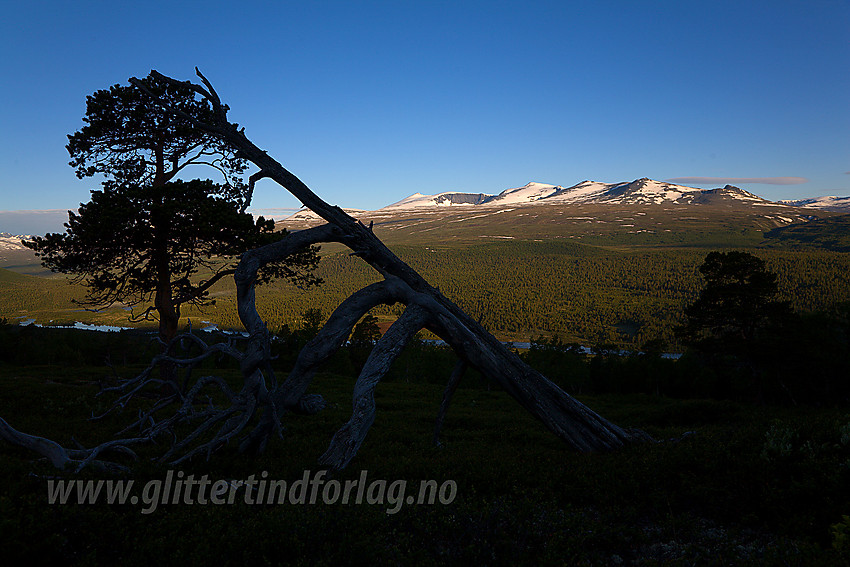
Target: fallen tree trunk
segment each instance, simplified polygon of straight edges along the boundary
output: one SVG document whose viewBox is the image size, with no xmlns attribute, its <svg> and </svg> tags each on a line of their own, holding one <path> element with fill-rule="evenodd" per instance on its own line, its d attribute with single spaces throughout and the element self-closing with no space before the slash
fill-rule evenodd
<svg viewBox="0 0 850 567">
<path fill-rule="evenodd" d="M 248 201 L 257 180 L 270 177 L 325 220 L 328 224 L 284 236 L 280 241 L 244 253 L 235 272 L 238 314 L 249 336 L 244 353 L 230 342 L 208 345 L 190 332 L 174 338 L 168 351 L 181 340 L 200 348 L 202 354 L 183 357 L 159 354 L 141 375 L 105 390 L 122 393 L 112 407 L 119 410 L 146 387 L 161 388 L 162 381 L 151 375 L 156 365 L 163 361 L 187 368 L 186 383 L 196 364 L 215 354 L 226 355 L 239 362 L 243 383 L 237 393 L 219 376 L 202 376 L 190 387 L 162 397 L 119 434 L 138 428 L 136 436 L 109 441 L 91 449 L 68 449 L 51 440 L 18 432 L 0 418 L 0 438 L 38 453 L 60 469 L 95 466 L 105 470 L 127 470 L 122 466 L 95 458 L 108 451 L 135 455 L 126 446 L 170 439 L 170 446 L 158 460 L 172 465 L 201 454 L 207 455 L 241 435 L 240 451 L 262 452 L 272 434 L 281 432 L 281 420 L 287 412 L 312 415 L 324 407 L 322 396 L 306 393 L 316 369 L 344 344 L 360 318 L 376 305 L 401 303 L 406 306 L 402 315 L 376 343 L 354 385 L 351 418 L 337 432 L 319 462 L 335 470 L 344 468 L 355 456 L 375 418 L 374 390 L 409 340 L 421 329 L 428 329 L 444 340 L 456 353 L 460 362 L 449 380 L 436 420 L 434 439 L 436 444 L 452 395 L 465 369 L 471 366 L 496 383 L 570 447 L 579 451 L 602 451 L 616 449 L 631 442 L 652 440 L 645 432 L 620 427 L 592 411 L 528 365 L 388 249 L 370 228 L 319 198 L 306 185 L 248 139 L 241 128 L 227 121 L 226 108 L 209 82 L 198 72 L 204 86 L 183 82 L 208 102 L 215 111 L 216 123 L 204 123 L 156 98 L 138 79 L 131 82 L 154 98 L 150 102 L 189 120 L 199 128 L 223 140 L 260 170 L 249 178 Z M 316 244 L 328 242 L 343 243 L 385 278 L 351 295 L 334 312 L 315 338 L 302 349 L 292 370 L 283 382 L 277 382 L 271 363 L 269 332 L 255 305 L 255 287 L 260 269 Z M 199 404 L 203 390 L 211 390 L 230 405 Z M 152 71 L 153 76 L 172 83 L 179 82 Z M 189 432 L 177 437 L 190 424 Z"/>
<path fill-rule="evenodd" d="M 363 303 L 353 313 L 361 315 L 370 307 L 394 299 L 417 309 L 415 321 L 435 332 L 452 347 L 461 359 L 498 384 L 547 427 L 573 448 L 580 451 L 612 450 L 632 441 L 650 440 L 643 431 L 624 429 L 610 422 L 570 396 L 541 374 L 530 367 L 387 248 L 371 230 L 338 207 L 329 205 L 309 189 L 304 183 L 246 137 L 242 129 L 226 120 L 227 109 L 208 80 L 196 70 L 204 86 L 184 82 L 213 106 L 218 119 L 214 124 L 194 121 L 195 125 L 225 141 L 260 169 L 251 178 L 251 185 L 261 178 L 270 178 L 294 195 L 300 202 L 327 221 L 328 225 L 295 234 L 277 244 L 245 254 L 237 271 L 238 305 L 240 318 L 252 337 L 259 337 L 243 361 L 243 372 L 248 377 L 267 361 L 267 341 L 264 323 L 255 308 L 253 287 L 258 269 L 266 263 L 280 259 L 299 247 L 322 242 L 341 242 L 385 277 L 392 290 L 374 291 L 360 298 Z M 336 468 L 344 466 L 356 450 L 371 422 L 369 405 L 356 393 L 352 419 L 338 434 L 322 461 Z M 411 323 L 405 319 L 403 333 L 390 333 L 390 339 L 380 341 L 375 350 L 383 363 L 367 363 L 358 381 L 358 385 L 369 384 L 372 389 L 401 349 L 387 344 L 391 339 L 402 345 L 409 338 Z M 271 394 L 278 415 L 295 408 L 310 379 L 298 364 L 289 379 Z M 357 318 L 341 314 L 328 321 L 333 328 L 322 336 L 321 341 L 306 346 L 302 358 L 319 357 L 325 339 L 338 344 L 342 331 L 349 332 Z M 351 448 L 342 451 L 338 438 L 356 422 L 361 423 Z M 153 71 L 154 76 L 173 83 L 180 82 Z M 183 114 L 178 110 L 163 104 L 164 108 Z M 143 90 L 143 83 L 132 81 Z"/>
</svg>

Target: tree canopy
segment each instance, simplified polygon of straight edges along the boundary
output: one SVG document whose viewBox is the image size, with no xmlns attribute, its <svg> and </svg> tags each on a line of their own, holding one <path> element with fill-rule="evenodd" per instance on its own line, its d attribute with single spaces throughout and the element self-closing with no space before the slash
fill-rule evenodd
<svg viewBox="0 0 850 567">
<path fill-rule="evenodd" d="M 246 163 L 228 144 L 200 129 L 183 116 L 165 110 L 151 99 L 151 93 L 172 107 L 199 120 L 209 120 L 213 115 L 212 105 L 185 85 L 165 82 L 152 74 L 139 81 L 147 88 L 147 92 L 130 85 L 114 85 L 108 89 L 99 90 L 87 97 L 84 127 L 68 136 L 67 149 L 71 157 L 70 164 L 80 179 L 100 174 L 125 186 L 159 186 L 171 180 L 190 165 L 205 165 L 215 168 L 222 176 L 230 197 L 240 200 L 241 209 L 247 206 L 246 188 L 239 176 L 246 170 Z"/>
<path fill-rule="evenodd" d="M 28 244 L 51 270 L 72 274 L 90 288 L 84 303 L 101 308 L 119 301 L 131 305 L 153 301 L 139 316 L 159 318 L 160 339 L 167 345 L 177 333 L 181 305 L 188 302 L 203 304 L 209 300 L 209 289 L 224 276 L 235 273 L 234 257 L 245 251 L 284 237 L 286 233 L 274 233 L 274 222 L 261 217 L 255 221 L 246 211 L 251 199 L 250 187 L 241 180 L 247 164 L 228 143 L 196 127 L 195 122 L 215 117 L 211 103 L 186 85 L 165 81 L 152 74 L 138 82 L 145 87 L 115 85 L 87 96 L 85 126 L 68 137 L 67 149 L 78 178 L 103 175 L 102 189 L 93 191 L 91 201 L 70 214 L 65 233 L 45 235 Z M 261 282 L 280 275 L 300 284 L 312 284 L 320 281 L 309 273 L 319 260 L 314 246 L 268 266 L 259 277 Z M 204 165 L 220 173 L 222 183 L 205 180 L 182 181 L 177 178 L 189 165 Z M 180 112 L 167 111 L 153 97 Z"/>
<path fill-rule="evenodd" d="M 251 214 L 239 211 L 227 197 L 224 187 L 207 180 L 173 181 L 158 187 L 130 188 L 116 187 L 114 182 L 106 182 L 102 191 L 92 191 L 92 201 L 81 205 L 78 213 L 70 212 L 66 233 L 36 238 L 30 245 L 40 255 L 43 265 L 54 271 L 73 274 L 88 287 L 87 297 L 82 303 L 98 307 L 118 302 L 133 305 L 149 303 L 166 276 L 172 302 L 179 317 L 179 306 L 185 303 L 204 304 L 209 302 L 209 290 L 219 280 L 234 273 L 235 265 L 232 258 L 244 251 L 280 239 L 281 233 L 274 233 L 274 222 L 260 217 L 255 221 Z M 301 286 L 319 282 L 311 272 L 319 258 L 308 250 L 272 267 L 263 274 L 265 280 L 275 277 L 285 277 Z M 141 316 L 151 313 L 154 307 L 149 307 Z"/>
<path fill-rule="evenodd" d="M 699 269 L 706 281 L 698 299 L 684 311 L 689 321 L 683 330 L 685 341 L 707 350 L 723 350 L 733 355 L 752 344 L 760 332 L 788 310 L 788 304 L 776 299 L 778 288 L 776 275 L 765 268 L 765 262 L 752 254 L 740 251 L 720 252 L 715 251 L 708 254 L 704 262 Z"/>
</svg>

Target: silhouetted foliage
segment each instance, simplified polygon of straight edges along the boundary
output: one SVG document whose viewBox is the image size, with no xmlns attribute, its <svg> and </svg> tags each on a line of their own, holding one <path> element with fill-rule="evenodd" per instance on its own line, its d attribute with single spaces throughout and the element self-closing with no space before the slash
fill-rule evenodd
<svg viewBox="0 0 850 567">
<path fill-rule="evenodd" d="M 731 251 L 727 252 L 710 252 L 699 269 L 705 280 L 705 286 L 696 301 L 684 310 L 688 322 L 679 330 L 684 343 L 694 349 L 712 365 L 720 370 L 722 382 L 719 389 L 729 392 L 742 388 L 747 389 L 750 382 L 755 384 L 757 398 L 763 397 L 763 369 L 764 355 L 771 347 L 771 337 L 790 314 L 789 304 L 775 299 L 778 290 L 777 275 L 767 270 L 763 260 L 747 252 Z M 741 380 L 744 384 L 735 384 Z"/>
<path fill-rule="evenodd" d="M 774 397 L 795 403 L 805 403 L 822 405 L 846 404 L 850 398 L 850 321 L 850 304 L 844 303 L 829 311 L 801 313 L 789 317 L 783 325 L 774 328 L 762 356 L 762 364 L 766 377 L 766 383 L 774 387 Z"/>
<path fill-rule="evenodd" d="M 763 260 L 744 252 L 711 252 L 700 269 L 707 283 L 698 300 L 685 310 L 688 323 L 679 329 L 682 339 L 711 371 L 712 395 L 726 397 L 752 397 L 759 400 L 775 399 L 793 403 L 844 403 L 850 393 L 850 385 L 846 378 L 850 370 L 850 359 L 847 354 L 850 346 L 850 327 L 846 306 L 839 305 L 828 311 L 793 313 L 788 303 L 777 300 L 777 276 L 766 269 Z"/>
<path fill-rule="evenodd" d="M 171 301 L 178 314 L 182 303 L 205 304 L 208 300 L 208 290 L 218 280 L 233 273 L 235 265 L 230 259 L 246 250 L 280 238 L 281 234 L 273 234 L 274 222 L 260 217 L 256 222 L 249 213 L 240 212 L 222 194 L 222 187 L 209 181 L 194 180 L 189 182 L 176 181 L 157 187 L 135 188 L 116 188 L 112 182 L 105 183 L 103 191 L 93 191 L 91 202 L 81 205 L 78 213 L 71 212 L 66 232 L 37 237 L 32 245 L 46 267 L 54 271 L 74 274 L 89 288 L 85 304 L 101 307 L 117 302 L 133 305 L 149 302 L 164 282 L 170 289 Z M 315 258 L 306 254 L 287 265 L 276 266 L 267 276 L 282 275 L 306 285 L 313 281 L 310 275 L 297 269 L 315 265 Z"/>
<path fill-rule="evenodd" d="M 153 103 L 149 95 L 133 85 L 114 85 L 108 89 L 99 90 L 87 97 L 86 105 L 85 126 L 70 136 L 66 147 L 72 159 L 69 163 L 80 179 L 100 174 L 125 186 L 159 186 L 169 181 L 188 166 L 198 164 L 212 166 L 222 174 L 231 197 L 245 204 L 246 188 L 239 177 L 246 170 L 246 160 L 237 157 L 234 150 L 221 140 L 199 129 L 185 119 Z M 196 96 L 186 85 L 167 83 L 152 74 L 140 80 L 151 92 L 172 107 L 200 120 L 209 120 L 214 116 L 209 102 Z"/>
<path fill-rule="evenodd" d="M 244 251 L 281 238 L 284 234 L 273 234 L 274 222 L 260 217 L 256 222 L 245 210 L 251 199 L 250 190 L 240 178 L 247 165 L 223 142 L 196 128 L 188 121 L 153 104 L 148 94 L 135 87 L 115 85 L 108 90 L 99 90 L 87 98 L 86 126 L 70 136 L 67 147 L 78 177 L 105 176 L 102 191 L 92 191 L 92 201 L 81 205 L 78 213 L 70 212 L 64 234 L 49 234 L 28 243 L 50 270 L 72 274 L 89 288 L 84 304 L 98 308 L 120 302 L 132 306 L 152 302 L 137 318 L 158 317 L 160 338 L 166 345 L 176 336 L 182 304 L 206 304 L 211 286 L 235 270 L 234 257 Z M 212 117 L 211 104 L 183 85 L 168 84 L 150 76 L 142 80 L 151 92 L 191 116 L 203 120 Z M 319 282 L 310 273 L 318 261 L 315 247 L 264 270 L 261 281 L 280 275 L 302 285 Z M 222 184 L 199 180 L 183 182 L 174 178 L 189 165 L 205 165 L 218 170 L 225 180 Z"/>
<path fill-rule="evenodd" d="M 774 300 L 778 290 L 776 275 L 766 269 L 764 261 L 749 253 L 737 251 L 725 252 L 711 252 L 699 269 L 705 279 L 706 284 L 698 299 L 684 311 L 688 319 L 683 331 L 683 336 L 689 344 L 697 346 L 702 350 L 740 354 L 749 348 L 760 332 L 788 310 L 787 303 Z"/>
</svg>

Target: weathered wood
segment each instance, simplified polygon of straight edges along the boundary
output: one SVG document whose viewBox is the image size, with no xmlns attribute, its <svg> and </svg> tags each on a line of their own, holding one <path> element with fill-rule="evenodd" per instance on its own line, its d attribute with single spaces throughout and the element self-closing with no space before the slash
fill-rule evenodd
<svg viewBox="0 0 850 567">
<path fill-rule="evenodd" d="M 329 223 L 334 228 L 322 228 L 334 241 L 343 243 L 385 277 L 396 277 L 409 288 L 407 304 L 416 296 L 416 303 L 430 313 L 433 328 L 464 359 L 502 387 L 524 407 L 570 446 L 581 451 L 606 450 L 615 449 L 630 441 L 646 440 L 650 437 L 641 431 L 624 429 L 610 422 L 570 396 L 542 375 L 524 363 L 474 320 L 427 282 L 415 271 L 389 250 L 371 230 L 351 217 L 338 207 L 329 205 L 309 189 L 304 183 L 246 137 L 242 128 L 228 122 L 224 106 L 208 80 L 197 72 L 206 88 L 188 82 L 184 83 L 207 99 L 217 111 L 218 120 L 214 125 L 194 121 L 196 126 L 217 136 L 237 150 L 239 156 L 255 164 L 261 172 L 257 177 L 270 178 L 286 189 L 302 203 Z M 247 329 L 257 325 L 253 303 L 253 290 L 240 291 L 239 310 Z M 179 82 L 153 71 L 154 75 L 166 81 Z"/>
<path fill-rule="evenodd" d="M 33 451 L 49 460 L 54 467 L 64 470 L 72 461 L 67 450 L 58 443 L 54 441 L 41 437 L 20 432 L 13 428 L 4 420 L 0 417 L 0 437 L 10 443 Z"/>
<path fill-rule="evenodd" d="M 270 396 L 269 410 L 264 414 L 259 423 L 240 446 L 240 451 L 256 453 L 263 450 L 278 421 L 286 411 L 305 413 L 305 405 L 310 404 L 314 407 L 318 403 L 324 405 L 317 396 L 310 397 L 305 393 L 318 367 L 327 360 L 344 344 L 358 320 L 373 307 L 380 304 L 394 304 L 403 296 L 401 284 L 396 279 L 392 278 L 368 286 L 350 296 L 335 310 L 316 336 L 303 347 L 289 376 Z"/>
<path fill-rule="evenodd" d="M 317 196 L 299 179 L 249 140 L 242 129 L 226 120 L 226 109 L 209 82 L 199 73 L 204 86 L 184 83 L 209 101 L 218 116 L 215 124 L 205 124 L 162 102 L 162 107 L 193 122 L 196 126 L 220 138 L 260 169 L 249 180 L 251 192 L 257 179 L 271 178 L 329 223 L 282 237 L 278 242 L 244 253 L 235 272 L 238 314 L 250 337 L 244 353 L 227 344 L 207 345 L 195 337 L 187 336 L 204 350 L 203 354 L 183 359 L 161 355 L 137 377 L 108 390 L 125 392 L 115 403 L 118 410 L 145 387 L 162 382 L 149 375 L 159 359 L 187 367 L 187 382 L 194 365 L 218 351 L 239 361 L 244 383 L 238 394 L 231 391 L 220 378 L 200 377 L 185 395 L 179 391 L 140 415 L 132 426 L 141 429 L 139 437 L 109 441 L 92 449 L 70 450 L 53 441 L 17 431 L 0 418 L 0 438 L 48 458 L 58 468 L 96 466 L 104 470 L 118 470 L 119 465 L 94 459 L 106 450 L 128 452 L 127 444 L 151 442 L 164 435 L 173 436 L 173 443 L 159 461 L 175 463 L 214 450 L 247 430 L 257 411 L 263 412 L 258 424 L 251 429 L 240 445 L 241 450 L 262 450 L 272 432 L 281 430 L 280 419 L 285 412 L 312 414 L 325 406 L 321 396 L 305 393 L 318 366 L 344 343 L 357 321 L 374 306 L 399 302 L 408 305 L 404 312 L 376 344 L 354 386 L 352 417 L 335 435 L 320 462 L 336 470 L 345 467 L 356 454 L 375 418 L 374 389 L 412 336 L 423 327 L 433 331 L 455 350 L 461 361 L 449 381 L 437 418 L 434 437 L 436 443 L 452 395 L 467 364 L 500 386 L 572 448 L 582 451 L 611 450 L 630 442 L 651 440 L 643 431 L 623 429 L 590 410 L 528 365 L 388 249 L 370 229 Z M 255 286 L 260 268 L 324 241 L 344 244 L 381 274 L 385 280 L 354 293 L 337 308 L 317 336 L 304 347 L 287 379 L 278 385 L 271 367 L 269 332 L 255 305 Z M 231 405 L 195 411 L 195 402 L 203 387 L 218 386 Z M 169 401 L 181 402 L 171 416 L 158 422 L 153 417 L 168 408 Z M 176 425 L 198 424 L 179 441 L 175 435 Z M 155 98 L 140 82 L 131 78 L 131 82 Z M 155 72 L 151 74 L 171 82 L 178 82 Z"/>
<path fill-rule="evenodd" d="M 4 419 L 0 418 L 0 438 L 14 445 L 30 450 L 47 459 L 56 469 L 79 471 L 86 466 L 90 466 L 102 472 L 113 472 L 126 471 L 127 467 L 113 463 L 96 459 L 100 454 L 108 451 L 121 452 L 128 454 L 136 459 L 136 455 L 125 445 L 148 442 L 148 438 L 136 438 L 108 441 L 90 449 L 68 449 L 50 439 L 21 432 L 10 426 Z"/>
<path fill-rule="evenodd" d="M 356 292 L 344 301 L 333 313 L 314 339 L 308 342 L 299 354 L 294 367 L 287 379 L 275 393 L 272 398 L 278 408 L 294 407 L 304 395 L 309 384 L 319 365 L 327 360 L 345 343 L 357 322 L 373 307 L 380 304 L 392 304 L 398 302 L 403 296 L 400 282 L 394 279 L 389 279 L 371 285 Z"/>
<path fill-rule="evenodd" d="M 352 415 L 348 422 L 335 434 L 328 449 L 319 459 L 320 464 L 327 465 L 333 470 L 343 469 L 356 454 L 375 418 L 375 407 L 374 392 L 377 385 L 411 338 L 423 327 L 430 316 L 427 310 L 416 304 L 410 304 L 377 343 L 371 352 L 354 386 Z"/>
</svg>

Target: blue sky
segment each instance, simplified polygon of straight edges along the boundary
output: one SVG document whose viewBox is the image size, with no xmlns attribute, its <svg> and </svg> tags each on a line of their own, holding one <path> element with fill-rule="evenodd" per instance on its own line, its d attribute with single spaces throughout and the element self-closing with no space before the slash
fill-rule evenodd
<svg viewBox="0 0 850 567">
<path fill-rule="evenodd" d="M 180 79 L 192 79 L 196 64 L 213 83 L 248 136 L 334 205 L 375 209 L 413 194 L 452 191 L 495 193 L 533 181 L 570 185 L 586 179 L 613 182 L 640 178 L 804 178 L 797 184 L 741 183 L 744 188 L 770 199 L 850 194 L 850 9 L 848 1 L 704 1 L 466 2 L 462 1 L 326 2 L 206 2 L 5 2 L 0 25 L 2 80 L 0 84 L 0 211 L 74 208 L 99 186 L 95 179 L 78 180 L 67 163 L 66 136 L 82 126 L 86 95 L 154 69 Z M 255 195 L 257 209 L 297 207 L 297 200 L 268 180 Z M 197 168 L 190 176 L 213 176 Z"/>
</svg>

